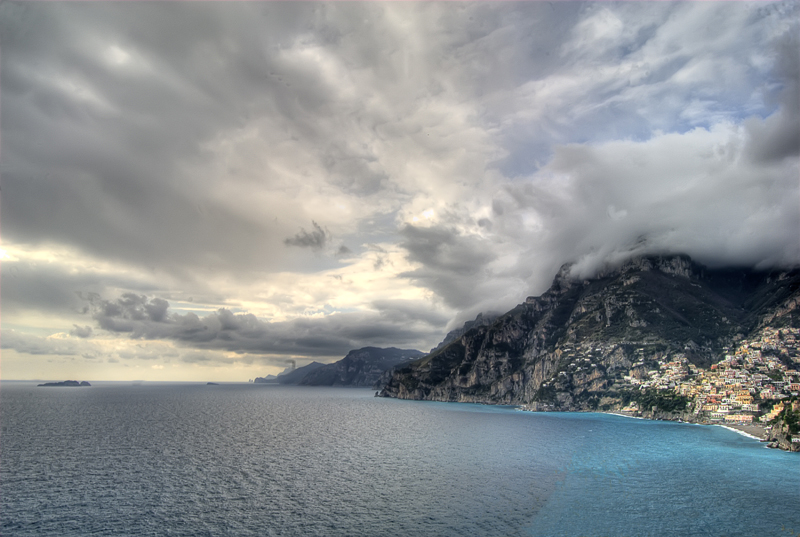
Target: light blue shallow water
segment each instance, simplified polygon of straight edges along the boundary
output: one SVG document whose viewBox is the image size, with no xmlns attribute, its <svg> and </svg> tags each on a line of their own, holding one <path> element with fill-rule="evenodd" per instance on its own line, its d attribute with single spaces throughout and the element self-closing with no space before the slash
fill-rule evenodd
<svg viewBox="0 0 800 537">
<path fill-rule="evenodd" d="M 90 388 L 37 388 L 33 384 L 3 383 L 0 390 L 0 535 L 22 535 L 338 535 L 635 536 L 787 536 L 800 534 L 800 456 L 764 448 L 760 443 L 721 428 L 637 420 L 597 414 L 531 414 L 504 407 L 402 401 L 374 398 L 369 390 L 283 387 L 265 385 L 99 384 Z"/>
</svg>

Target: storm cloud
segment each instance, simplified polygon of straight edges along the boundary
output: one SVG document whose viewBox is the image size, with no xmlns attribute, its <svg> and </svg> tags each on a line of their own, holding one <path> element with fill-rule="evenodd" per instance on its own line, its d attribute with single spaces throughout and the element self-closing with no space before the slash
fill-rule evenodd
<svg viewBox="0 0 800 537">
<path fill-rule="evenodd" d="M 93 317 L 100 329 L 127 335 L 130 339 L 153 340 L 174 340 L 192 348 L 221 350 L 239 353 L 303 356 L 342 356 L 354 348 L 373 346 L 407 345 L 430 337 L 443 329 L 448 319 L 422 312 L 420 316 L 412 313 L 414 305 L 397 302 L 375 305 L 376 309 L 371 312 L 338 313 L 317 318 L 296 319 L 286 322 L 264 322 L 251 313 L 236 313 L 223 308 L 203 316 L 190 312 L 184 313 L 170 312 L 168 302 L 159 298 L 127 293 L 116 300 L 92 300 Z"/>
<path fill-rule="evenodd" d="M 684 253 L 713 266 L 788 267 L 800 264 L 800 59 L 800 5 L 792 1 L 765 3 L 669 2 L 374 3 L 266 2 L 0 2 L 0 109 L 3 236 L 2 273 L 4 324 L 16 330 L 10 343 L 44 357 L 46 349 L 107 351 L 116 337 L 132 355 L 157 356 L 138 344 L 181 355 L 185 364 L 226 363 L 226 352 L 257 356 L 336 356 L 362 345 L 431 348 L 448 329 L 482 311 L 502 311 L 547 288 L 560 265 L 574 262 L 574 275 L 584 277 L 628 257 L 646 253 Z"/>
</svg>

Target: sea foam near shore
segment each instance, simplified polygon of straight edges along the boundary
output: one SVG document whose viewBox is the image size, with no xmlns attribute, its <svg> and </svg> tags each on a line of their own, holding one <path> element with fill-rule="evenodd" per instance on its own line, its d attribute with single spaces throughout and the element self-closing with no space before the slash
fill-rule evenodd
<svg viewBox="0 0 800 537">
<path fill-rule="evenodd" d="M 629 414 L 613 412 L 605 412 L 606 414 L 611 415 L 629 418 L 641 420 L 647 419 L 639 416 L 634 416 Z"/>
</svg>

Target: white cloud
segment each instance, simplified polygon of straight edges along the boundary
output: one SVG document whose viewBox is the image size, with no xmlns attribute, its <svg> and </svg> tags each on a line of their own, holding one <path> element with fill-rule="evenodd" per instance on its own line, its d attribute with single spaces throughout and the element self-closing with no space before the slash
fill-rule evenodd
<svg viewBox="0 0 800 537">
<path fill-rule="evenodd" d="M 642 253 L 686 253 L 706 264 L 766 267 L 796 265 L 800 260 L 800 249 L 795 230 L 800 229 L 798 162 L 796 157 L 769 165 L 749 159 L 747 150 L 752 141 L 742 127 L 722 124 L 710 130 L 698 129 L 682 134 L 663 134 L 644 142 L 619 141 L 592 146 L 575 145 L 559 148 L 552 163 L 540 173 L 530 178 L 529 189 L 518 187 L 508 191 L 518 206 L 497 219 L 514 219 L 530 211 L 536 215 L 540 227 L 528 237 L 532 245 L 525 260 L 543 257 L 549 270 L 559 262 L 578 261 L 575 270 L 582 275 L 589 275 L 605 263 Z"/>
</svg>

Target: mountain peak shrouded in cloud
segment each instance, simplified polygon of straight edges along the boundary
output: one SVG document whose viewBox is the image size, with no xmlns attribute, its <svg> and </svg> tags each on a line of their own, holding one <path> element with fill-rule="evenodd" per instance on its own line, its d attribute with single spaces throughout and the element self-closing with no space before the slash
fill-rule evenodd
<svg viewBox="0 0 800 537">
<path fill-rule="evenodd" d="M 583 278 L 636 255 L 686 254 L 707 266 L 790 267 L 800 263 L 800 60 L 798 3 L 631 2 L 409 3 L 4 2 L 0 4 L 0 131 L 3 141 L 3 378 L 54 376 L 90 378 L 248 378 L 278 372 L 285 359 L 329 361 L 361 346 L 431 348 L 447 333 L 483 311 L 505 311 L 526 296 L 543 292 L 564 262 Z"/>
</svg>

